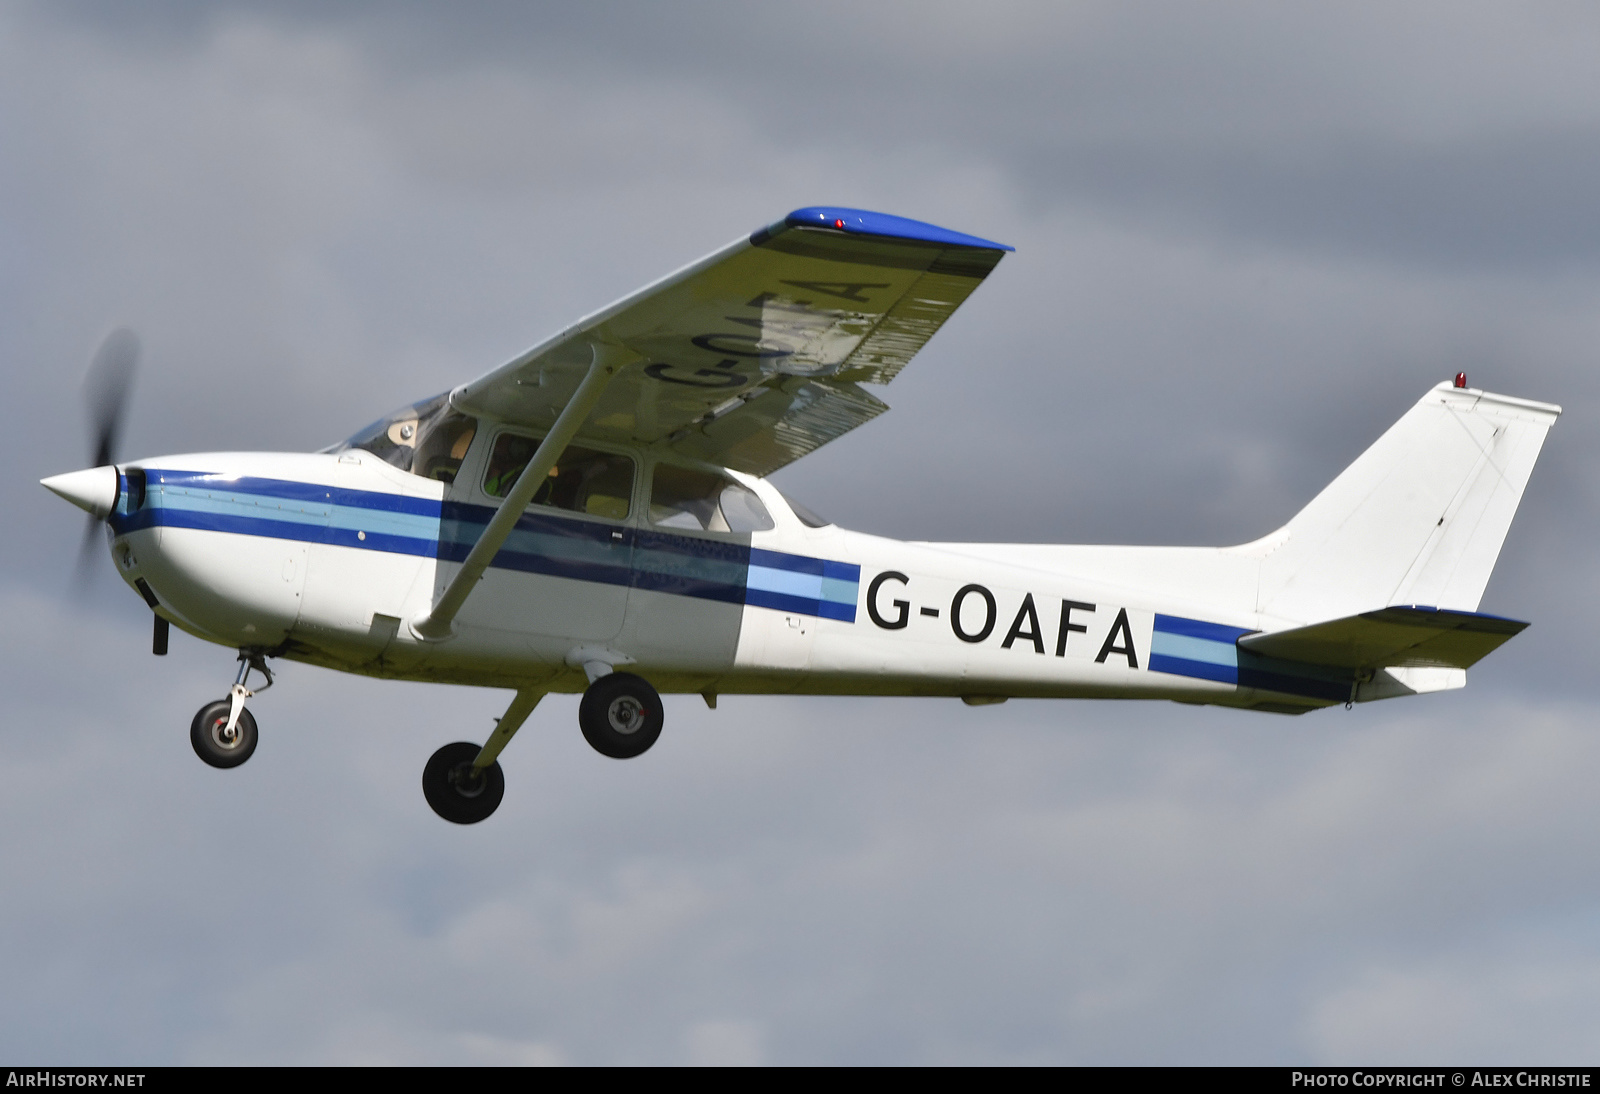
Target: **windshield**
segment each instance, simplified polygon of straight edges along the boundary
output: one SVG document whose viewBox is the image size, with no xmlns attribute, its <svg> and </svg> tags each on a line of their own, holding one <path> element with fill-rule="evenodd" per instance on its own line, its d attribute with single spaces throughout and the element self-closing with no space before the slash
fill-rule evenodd
<svg viewBox="0 0 1600 1094">
<path fill-rule="evenodd" d="M 476 431 L 476 421 L 449 408 L 447 392 L 404 408 L 379 420 L 327 451 L 335 453 L 353 449 L 369 452 L 400 470 L 448 483 L 453 481 Z"/>
</svg>

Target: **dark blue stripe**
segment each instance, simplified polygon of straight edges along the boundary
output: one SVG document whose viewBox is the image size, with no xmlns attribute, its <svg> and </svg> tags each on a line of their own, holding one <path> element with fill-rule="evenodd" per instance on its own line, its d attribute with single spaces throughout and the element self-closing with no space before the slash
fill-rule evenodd
<svg viewBox="0 0 1600 1094">
<path fill-rule="evenodd" d="M 1238 686 L 1342 702 L 1348 700 L 1351 694 L 1350 680 L 1331 680 L 1319 679 L 1309 676 L 1241 666 L 1238 672 Z"/>
<path fill-rule="evenodd" d="M 856 606 L 852 604 L 842 604 L 829 601 L 820 601 L 817 613 L 820 617 L 851 623 L 856 622 Z"/>
<path fill-rule="evenodd" d="M 1157 613 L 1155 617 L 1154 631 L 1204 639 L 1232 644 L 1242 635 L 1255 633 L 1249 629 L 1223 625 Z"/>
<path fill-rule="evenodd" d="M 648 551 L 655 550 L 692 557 L 710 559 L 744 568 L 749 566 L 753 550 L 747 544 L 731 541 L 713 540 L 652 530 L 638 530 L 634 542 L 637 547 Z"/>
<path fill-rule="evenodd" d="M 825 560 L 788 554 L 750 547 L 748 564 L 767 568 L 823 576 L 825 572 Z"/>
<path fill-rule="evenodd" d="M 823 577 L 830 579 L 845 580 L 859 583 L 861 569 L 859 565 L 829 560 L 823 560 Z"/>
<path fill-rule="evenodd" d="M 311 541 L 347 547 L 415 555 L 426 557 L 436 557 L 437 541 L 370 531 L 365 532 L 365 539 L 359 538 L 358 530 L 351 529 L 325 528 L 321 539 Z"/>
<path fill-rule="evenodd" d="M 114 513 L 107 519 L 114 533 L 119 536 L 135 531 L 158 526 L 164 522 L 158 519 L 159 509 L 145 508 L 131 514 Z"/>
<path fill-rule="evenodd" d="M 782 611 L 813 615 L 819 615 L 823 601 L 791 594 L 760 589 L 747 589 L 743 598 L 745 604 Z"/>
<path fill-rule="evenodd" d="M 490 563 L 495 568 L 622 586 L 629 585 L 629 569 L 627 563 L 581 556 L 615 551 L 626 559 L 628 539 L 612 539 L 612 531 L 622 531 L 626 538 L 628 530 L 591 522 L 557 518 L 539 513 L 525 513 L 519 517 L 509 537 Z M 441 561 L 464 562 L 495 511 L 489 507 L 447 502 L 436 555 Z M 517 550 L 518 541 L 528 533 L 571 542 L 580 554 L 556 554 Z"/>
<path fill-rule="evenodd" d="M 1151 653 L 1148 669 L 1153 671 L 1210 680 L 1235 685 L 1238 681 L 1237 667 L 1194 660 L 1156 653 Z"/>
</svg>

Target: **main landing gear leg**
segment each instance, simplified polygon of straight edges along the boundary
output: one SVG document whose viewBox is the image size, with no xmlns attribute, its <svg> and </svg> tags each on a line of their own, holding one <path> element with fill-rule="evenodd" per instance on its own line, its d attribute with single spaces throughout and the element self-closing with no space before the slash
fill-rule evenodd
<svg viewBox="0 0 1600 1094">
<path fill-rule="evenodd" d="M 429 805 L 445 820 L 460 824 L 471 824 L 484 820 L 495 811 L 504 796 L 504 778 L 497 757 L 544 696 L 543 690 L 520 690 L 483 747 L 466 742 L 447 744 L 435 752 L 424 768 L 423 789 Z"/>
<path fill-rule="evenodd" d="M 229 768 L 241 765 L 254 753 L 258 738 L 255 720 L 245 706 L 245 701 L 257 694 L 246 686 L 249 674 L 252 670 L 259 672 L 267 681 L 257 690 L 265 690 L 274 683 L 272 671 L 266 667 L 264 653 L 258 650 L 241 650 L 238 657 L 240 667 L 228 698 L 210 703 L 200 709 L 191 723 L 191 744 L 199 758 L 213 767 Z"/>
</svg>

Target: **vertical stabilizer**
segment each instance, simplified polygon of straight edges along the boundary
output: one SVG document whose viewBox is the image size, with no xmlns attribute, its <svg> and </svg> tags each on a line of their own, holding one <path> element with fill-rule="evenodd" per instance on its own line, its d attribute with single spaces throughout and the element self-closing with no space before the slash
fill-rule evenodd
<svg viewBox="0 0 1600 1094">
<path fill-rule="evenodd" d="M 1301 622 L 1326 620 L 1396 604 L 1413 604 L 1475 612 L 1548 430 L 1562 411 L 1557 406 L 1456 387 L 1447 382 L 1433 389 L 1277 533 L 1239 549 L 1261 557 L 1257 609 L 1268 615 Z"/>
</svg>

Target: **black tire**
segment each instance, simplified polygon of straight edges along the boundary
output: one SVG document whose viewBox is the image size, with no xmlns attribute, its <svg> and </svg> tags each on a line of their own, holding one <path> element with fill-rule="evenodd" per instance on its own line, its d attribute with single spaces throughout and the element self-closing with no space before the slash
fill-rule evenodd
<svg viewBox="0 0 1600 1094">
<path fill-rule="evenodd" d="M 503 772 L 497 761 L 493 763 L 473 778 L 471 768 L 481 746 L 469 742 L 456 742 L 440 747 L 425 765 L 422 781 L 425 796 L 431 808 L 442 818 L 456 824 L 475 824 L 492 815 L 503 799 L 505 787 Z"/>
<path fill-rule="evenodd" d="M 242 765 L 253 753 L 259 740 L 256 723 L 248 708 L 241 710 L 231 742 L 223 736 L 231 709 L 230 700 L 224 699 L 205 705 L 194 717 L 191 727 L 191 744 L 198 757 L 209 765 L 218 768 L 230 768 Z"/>
<path fill-rule="evenodd" d="M 595 750 L 610 758 L 623 759 L 635 757 L 647 751 L 660 736 L 664 715 L 660 696 L 649 682 L 631 673 L 614 672 L 595 680 L 586 691 L 580 704 L 579 721 L 584 737 Z"/>
</svg>

